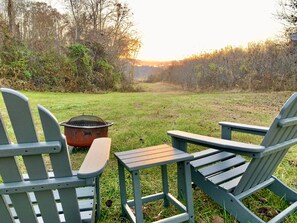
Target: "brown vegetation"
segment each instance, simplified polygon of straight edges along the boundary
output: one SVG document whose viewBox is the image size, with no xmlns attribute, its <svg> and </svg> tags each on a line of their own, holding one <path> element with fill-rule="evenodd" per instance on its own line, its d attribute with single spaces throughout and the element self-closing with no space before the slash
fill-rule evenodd
<svg viewBox="0 0 297 223">
<path fill-rule="evenodd" d="M 283 90 L 297 90 L 297 48 L 291 43 L 268 41 L 264 43 L 252 43 L 245 49 L 241 48 L 227 47 L 212 53 L 208 53 L 183 60 L 175 62 L 165 70 L 160 73 L 149 77 L 149 81 L 154 82 L 163 81 L 180 85 L 185 89 L 198 90 L 230 90 L 234 89 L 245 90 L 278 91 Z"/>
<path fill-rule="evenodd" d="M 0 3 L 0 78 L 7 81 L 0 81 L 11 87 L 21 89 L 63 91 L 97 91 L 129 89 L 132 81 L 131 76 L 123 73 L 126 58 L 132 57 L 141 45 L 134 28 L 131 12 L 127 5 L 115 0 L 87 0 L 82 2 L 70 0 L 65 1 L 65 9 L 63 13 L 43 2 L 5 0 Z"/>
</svg>

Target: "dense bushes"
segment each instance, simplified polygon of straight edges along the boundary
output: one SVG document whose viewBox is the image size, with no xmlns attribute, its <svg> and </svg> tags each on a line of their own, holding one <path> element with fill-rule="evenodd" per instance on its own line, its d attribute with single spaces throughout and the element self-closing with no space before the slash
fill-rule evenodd
<svg viewBox="0 0 297 223">
<path fill-rule="evenodd" d="M 132 13 L 127 4 L 119 1 L 107 0 L 66 1 L 60 3 L 65 7 L 61 12 L 44 2 L 8 0 L 0 2 L 0 81 L 1 85 L 21 89 L 27 89 L 43 91 L 90 91 L 94 92 L 110 90 L 121 90 L 131 86 L 131 79 L 123 73 L 122 63 L 139 49 L 140 43 L 132 19 Z"/>
<path fill-rule="evenodd" d="M 116 66 L 103 57 L 98 56 L 98 52 L 96 52 L 96 46 L 92 49 L 83 44 L 73 44 L 59 52 L 55 49 L 44 51 L 35 51 L 31 50 L 19 42 L 10 40 L 1 46 L 0 61 L 0 84 L 4 86 L 27 90 L 50 91 L 90 91 L 94 92 L 110 90 L 117 90 L 122 89 L 121 82 L 124 78 Z"/>
</svg>

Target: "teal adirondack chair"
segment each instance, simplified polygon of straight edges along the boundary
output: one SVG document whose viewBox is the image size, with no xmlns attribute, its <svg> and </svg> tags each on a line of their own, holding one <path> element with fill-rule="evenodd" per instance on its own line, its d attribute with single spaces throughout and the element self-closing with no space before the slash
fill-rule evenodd
<svg viewBox="0 0 297 223">
<path fill-rule="evenodd" d="M 211 148 L 194 154 L 194 159 L 191 164 L 192 181 L 213 199 L 237 219 L 241 222 L 262 223 L 263 220 L 245 206 L 242 202 L 243 199 L 264 188 L 269 189 L 277 195 L 291 203 L 288 207 L 269 221 L 270 223 L 275 222 L 281 222 L 287 216 L 297 209 L 297 193 L 285 185 L 278 179 L 272 175 L 289 149 L 291 147 L 297 143 L 297 93 L 295 93 L 287 101 L 269 128 L 225 122 L 221 122 L 222 130 L 222 139 L 210 137 L 179 131 L 169 131 L 168 133 L 172 138 L 173 146 L 183 150 L 187 150 L 187 143 L 190 143 Z M 231 135 L 232 131 L 236 131 L 265 136 L 260 146 L 256 145 L 231 141 Z M 247 156 L 251 158 L 249 162 L 240 155 Z M 183 180 L 183 172 L 179 173 L 179 180 Z M 183 189 L 180 185 L 178 193 L 182 193 Z"/>
<path fill-rule="evenodd" d="M 99 178 L 103 171 L 109 158 L 110 146 L 111 140 L 108 138 L 103 138 L 95 139 L 85 158 L 78 172 L 72 171 L 67 147 L 64 136 L 61 135 L 59 125 L 53 115 L 48 110 L 38 105 L 38 109 L 45 140 L 42 142 L 38 140 L 35 127 L 28 102 L 28 100 L 25 96 L 14 90 L 1 88 L 1 90 L 15 136 L 16 142 L 12 143 L 9 138 L 2 117 L 0 121 L 0 202 L 0 222 L 6 223 L 13 222 L 29 223 L 38 222 L 47 222 L 51 223 L 60 222 L 67 222 L 71 223 L 96 221 L 99 216 L 100 211 L 99 184 Z M 51 165 L 52 172 L 48 173 L 45 163 L 45 153 Z"/>
</svg>

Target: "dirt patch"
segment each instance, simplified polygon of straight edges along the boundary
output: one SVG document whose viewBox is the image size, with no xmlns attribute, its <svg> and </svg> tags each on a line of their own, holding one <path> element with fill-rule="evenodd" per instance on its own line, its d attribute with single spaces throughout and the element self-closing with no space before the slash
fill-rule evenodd
<svg viewBox="0 0 297 223">
<path fill-rule="evenodd" d="M 136 85 L 140 87 L 146 92 L 164 93 L 184 93 L 189 92 L 185 90 L 180 86 L 176 85 L 162 82 L 158 82 L 156 83 L 139 83 Z"/>
</svg>

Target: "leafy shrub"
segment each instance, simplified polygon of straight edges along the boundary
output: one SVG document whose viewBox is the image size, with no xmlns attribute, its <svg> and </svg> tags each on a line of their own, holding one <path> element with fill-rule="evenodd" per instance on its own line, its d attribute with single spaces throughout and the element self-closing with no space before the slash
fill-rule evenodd
<svg viewBox="0 0 297 223">
<path fill-rule="evenodd" d="M 80 76 L 88 78 L 88 76 L 92 74 L 93 67 L 93 63 L 92 58 L 89 53 L 91 51 L 87 47 L 81 44 L 76 44 L 69 46 L 69 56 L 75 65 L 75 74 L 76 72 L 77 76 Z"/>
</svg>

